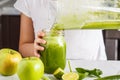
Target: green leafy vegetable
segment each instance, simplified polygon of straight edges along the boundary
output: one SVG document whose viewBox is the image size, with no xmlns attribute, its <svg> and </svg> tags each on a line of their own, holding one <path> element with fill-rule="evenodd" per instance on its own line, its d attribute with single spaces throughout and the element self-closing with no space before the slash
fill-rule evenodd
<svg viewBox="0 0 120 80">
<path fill-rule="evenodd" d="M 68 73 L 63 75 L 62 77 L 64 76 L 64 78 L 66 79 L 66 78 L 69 79 L 67 78 L 68 76 L 71 76 L 72 77 L 74 73 L 75 75 L 78 74 L 79 78 L 78 80 L 83 80 L 84 78 L 86 78 L 86 77 L 97 77 L 97 78 L 100 78 L 100 75 L 102 74 L 102 71 L 100 69 L 96 69 L 96 68 L 93 69 L 92 70 L 89 70 L 89 69 L 84 69 L 84 68 L 76 68 L 76 70 L 77 72 L 73 72 L 70 64 L 70 61 L 68 60 L 68 67 L 69 67 L 69 70 L 71 72 Z M 65 76 L 64 75 L 65 75 Z M 67 77 L 66 76 L 67 76 Z M 63 80 L 64 80 L 64 79 Z"/>
<path fill-rule="evenodd" d="M 102 73 L 103 72 L 99 69 L 96 69 L 96 68 L 92 70 L 90 70 L 82 68 L 76 68 L 76 70 L 78 73 L 82 73 L 83 74 L 88 73 L 88 76 L 94 76 L 100 78 L 100 76 Z"/>
<path fill-rule="evenodd" d="M 78 73 L 79 75 L 79 80 L 82 80 L 88 76 L 88 75 L 87 71 L 86 73 Z"/>
</svg>

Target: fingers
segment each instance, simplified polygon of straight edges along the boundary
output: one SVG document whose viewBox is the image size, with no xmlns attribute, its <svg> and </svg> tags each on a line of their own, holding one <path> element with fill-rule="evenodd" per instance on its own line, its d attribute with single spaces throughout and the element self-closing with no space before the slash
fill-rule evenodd
<svg viewBox="0 0 120 80">
<path fill-rule="evenodd" d="M 34 50 L 34 54 L 36 57 L 40 57 L 40 52 L 39 54 L 37 50 Z"/>
<path fill-rule="evenodd" d="M 39 38 L 43 38 L 45 35 L 45 33 L 41 31 L 39 33 L 38 31 L 37 37 Z"/>
<path fill-rule="evenodd" d="M 34 54 L 36 57 L 40 57 L 40 55 L 39 51 L 43 51 L 44 49 L 45 48 L 41 46 L 36 43 L 34 43 Z"/>
<path fill-rule="evenodd" d="M 44 39 L 40 38 L 36 38 L 35 41 L 35 43 L 39 45 L 40 44 L 45 44 L 46 42 Z"/>
<path fill-rule="evenodd" d="M 39 51 L 43 51 L 44 49 L 45 48 L 41 46 L 36 43 L 35 42 L 34 47 L 35 49 Z"/>
<path fill-rule="evenodd" d="M 44 49 L 44 47 L 39 44 L 46 44 L 46 41 L 42 38 L 46 35 L 45 34 L 44 32 L 38 32 L 37 37 L 34 42 L 34 55 L 38 57 L 40 57 L 40 53 L 37 51 L 43 51 Z"/>
</svg>

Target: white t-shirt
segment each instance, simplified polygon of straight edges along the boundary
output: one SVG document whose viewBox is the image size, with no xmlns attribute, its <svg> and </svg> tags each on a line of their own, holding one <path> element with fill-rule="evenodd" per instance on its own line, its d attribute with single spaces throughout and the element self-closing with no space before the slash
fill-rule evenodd
<svg viewBox="0 0 120 80">
<path fill-rule="evenodd" d="M 65 30 L 65 34 L 64 34 L 67 45 L 67 59 L 76 59 L 93 60 L 105 60 L 107 59 L 106 56 L 104 44 L 103 40 L 102 31 L 100 30 Z M 33 22 L 35 35 L 37 34 L 37 32 L 41 30 L 46 28 L 50 28 L 54 22 L 56 13 L 56 8 L 55 6 L 56 0 L 17 0 L 15 4 L 14 3 L 14 7 L 27 16 L 31 18 Z"/>
</svg>

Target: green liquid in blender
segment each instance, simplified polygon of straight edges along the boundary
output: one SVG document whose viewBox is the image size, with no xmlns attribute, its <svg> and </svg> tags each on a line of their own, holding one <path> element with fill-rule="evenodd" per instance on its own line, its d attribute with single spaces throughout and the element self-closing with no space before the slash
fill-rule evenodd
<svg viewBox="0 0 120 80">
<path fill-rule="evenodd" d="M 93 11 L 93 12 L 91 11 L 90 13 L 90 11 L 86 13 L 81 15 L 77 14 L 70 14 L 58 17 L 58 19 L 55 24 L 54 23 L 53 29 L 60 30 L 79 29 L 120 29 L 120 17 L 119 19 L 120 13 L 116 12 L 104 11 Z"/>
</svg>

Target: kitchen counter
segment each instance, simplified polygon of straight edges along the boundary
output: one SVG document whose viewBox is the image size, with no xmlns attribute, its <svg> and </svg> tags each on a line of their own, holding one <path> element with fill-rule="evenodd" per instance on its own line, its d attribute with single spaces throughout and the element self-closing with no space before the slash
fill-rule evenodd
<svg viewBox="0 0 120 80">
<path fill-rule="evenodd" d="M 89 69 L 97 68 L 102 70 L 103 71 L 103 75 L 101 76 L 106 76 L 111 75 L 120 74 L 120 61 L 89 61 L 85 60 L 87 61 L 79 60 L 70 60 L 71 66 L 73 70 L 74 71 L 76 67 L 80 67 L 84 68 Z M 0 75 L 0 80 L 19 80 L 18 76 L 16 74 L 12 76 L 9 76 L 5 77 Z M 67 63 L 65 70 L 67 73 L 69 71 L 68 66 L 68 65 Z M 91 79 L 84 79 L 87 80 L 93 80 Z M 49 76 L 51 76 L 50 74 Z M 52 80 L 54 80 L 53 78 Z"/>
<path fill-rule="evenodd" d="M 88 69 L 98 68 L 102 70 L 103 72 L 103 74 L 104 76 L 111 75 L 119 73 L 120 75 L 120 61 L 108 60 L 110 61 L 91 61 L 85 60 L 87 61 L 79 60 L 72 60 L 70 61 L 71 63 L 73 71 L 76 67 L 82 67 Z M 64 70 L 69 71 L 68 68 L 67 64 L 66 67 L 66 69 Z"/>
</svg>

